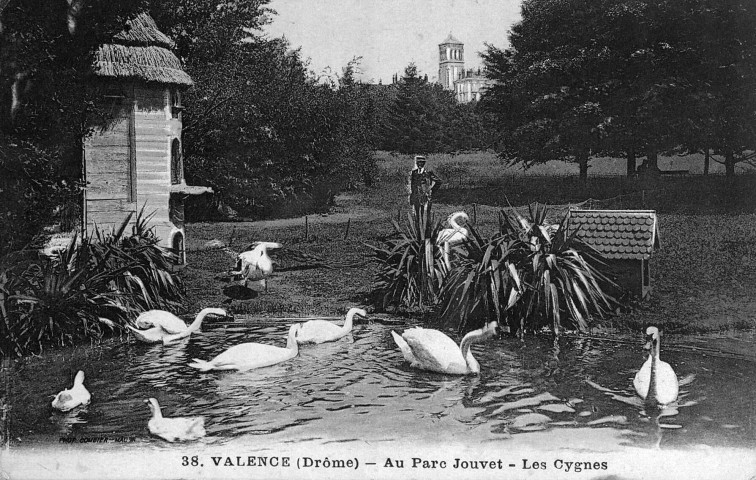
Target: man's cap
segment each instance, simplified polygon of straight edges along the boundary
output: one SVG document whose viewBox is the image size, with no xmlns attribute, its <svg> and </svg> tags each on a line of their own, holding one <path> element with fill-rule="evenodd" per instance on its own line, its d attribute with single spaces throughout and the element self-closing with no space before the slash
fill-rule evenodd
<svg viewBox="0 0 756 480">
<path fill-rule="evenodd" d="M 414 157 L 414 161 L 416 162 L 420 161 L 425 162 L 427 160 L 425 156 L 421 156 L 419 155 Z"/>
</svg>

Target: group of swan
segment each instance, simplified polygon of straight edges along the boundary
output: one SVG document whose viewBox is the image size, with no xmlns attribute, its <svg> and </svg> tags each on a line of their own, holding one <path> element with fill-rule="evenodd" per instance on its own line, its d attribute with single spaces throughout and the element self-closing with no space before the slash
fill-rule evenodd
<svg viewBox="0 0 756 480">
<path fill-rule="evenodd" d="M 286 361 L 297 356 L 299 351 L 299 344 L 306 343 L 320 343 L 338 340 L 346 335 L 352 330 L 354 317 L 358 316 L 363 318 L 367 317 L 367 312 L 360 308 L 351 308 L 347 314 L 344 324 L 340 327 L 333 323 L 322 320 L 311 320 L 303 324 L 293 324 L 289 330 L 286 347 L 279 347 L 271 345 L 258 343 L 244 343 L 232 347 L 208 361 L 195 358 L 189 366 L 196 368 L 203 372 L 214 370 L 246 370 L 265 367 Z"/>
<path fill-rule="evenodd" d="M 300 343 L 320 343 L 338 340 L 352 331 L 354 316 L 367 317 L 366 310 L 359 308 L 351 308 L 342 327 L 323 320 L 312 320 L 302 324 L 294 324 L 290 327 L 285 348 L 259 343 L 246 343 L 234 346 L 208 361 L 194 359 L 190 366 L 204 372 L 215 370 L 245 370 L 269 366 L 297 357 Z M 491 322 L 466 334 L 458 345 L 447 335 L 437 330 L 418 327 L 407 329 L 400 335 L 392 331 L 393 338 L 404 357 L 412 368 L 454 375 L 478 374 L 481 366 L 472 354 L 471 345 L 496 335 L 498 328 L 497 322 Z M 660 359 L 660 333 L 656 327 L 648 327 L 646 333 L 648 340 L 646 345 L 650 350 L 649 357 L 634 377 L 633 385 L 638 395 L 645 400 L 646 405 L 667 405 L 677 401 L 679 384 L 676 374 L 670 365 Z M 150 397 L 147 401 L 152 414 L 147 426 L 151 433 L 171 442 L 179 440 L 192 440 L 205 436 L 204 417 L 163 417 L 158 401 Z M 91 395 L 84 385 L 84 371 L 77 371 L 73 386 L 58 393 L 52 403 L 53 408 L 66 412 L 90 402 Z M 180 330 L 179 323 L 167 312 L 151 311 L 141 315 L 136 324 L 142 327 L 151 327 L 148 331 L 159 328 L 168 331 Z M 189 327 L 183 326 L 188 331 L 210 313 L 226 315 L 221 309 L 204 309 Z"/>
</svg>

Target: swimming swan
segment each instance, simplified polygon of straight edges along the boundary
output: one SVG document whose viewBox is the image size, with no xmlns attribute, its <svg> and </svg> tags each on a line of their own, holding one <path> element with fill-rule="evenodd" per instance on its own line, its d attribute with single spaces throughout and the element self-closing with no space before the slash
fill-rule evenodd
<svg viewBox="0 0 756 480">
<path fill-rule="evenodd" d="M 246 287 L 248 282 L 253 281 L 259 281 L 267 293 L 267 283 L 266 278 L 273 274 L 273 264 L 272 259 L 268 256 L 267 249 L 271 249 L 282 248 L 281 244 L 273 242 L 257 242 L 253 249 L 240 253 L 237 258 L 237 267 L 238 271 L 231 272 L 232 275 L 242 275 L 241 285 Z"/>
<path fill-rule="evenodd" d="M 181 417 L 169 418 L 163 417 L 160 406 L 155 398 L 150 398 L 144 402 L 148 404 L 153 416 L 148 422 L 148 429 L 151 434 L 160 437 L 169 442 L 179 441 L 194 440 L 205 436 L 204 417 Z"/>
<path fill-rule="evenodd" d="M 447 220 L 451 226 L 450 228 L 440 230 L 437 239 L 437 244 L 442 250 L 443 259 L 447 269 L 451 269 L 451 265 L 449 257 L 451 246 L 464 242 L 468 237 L 468 230 L 465 228 L 458 225 L 457 220 L 460 219 L 464 219 L 465 223 L 469 221 L 468 215 L 462 211 L 451 213 Z"/>
<path fill-rule="evenodd" d="M 672 367 L 660 359 L 660 335 L 658 329 L 652 326 L 647 328 L 646 335 L 650 337 L 646 346 L 650 346 L 649 357 L 635 376 L 633 384 L 638 395 L 645 400 L 646 404 L 658 403 L 660 405 L 666 405 L 675 401 L 678 397 L 679 385 L 678 379 Z"/>
<path fill-rule="evenodd" d="M 85 405 L 89 403 L 91 398 L 91 394 L 85 387 L 83 384 L 85 376 L 83 371 L 78 371 L 75 377 L 73 386 L 69 389 L 65 389 L 57 394 L 52 402 L 52 407 L 63 412 L 65 412 L 81 405 Z"/>
<path fill-rule="evenodd" d="M 303 324 L 296 336 L 298 343 L 313 343 L 317 344 L 337 340 L 345 336 L 352 330 L 353 324 L 353 317 L 357 315 L 363 318 L 367 316 L 367 312 L 363 309 L 359 308 L 351 308 L 348 312 L 343 326 L 339 326 L 331 322 L 323 320 L 311 320 Z"/>
<path fill-rule="evenodd" d="M 493 336 L 496 332 L 497 322 L 490 322 L 482 328 L 470 332 L 464 336 L 458 347 L 453 340 L 443 333 L 437 330 L 417 327 L 406 330 L 401 336 L 392 330 L 392 336 L 408 362 L 415 368 L 443 373 L 461 375 L 480 373 L 480 366 L 473 356 L 470 348 L 473 343 Z"/>
<path fill-rule="evenodd" d="M 293 324 L 289 331 L 285 348 L 259 343 L 246 343 L 234 346 L 209 361 L 195 359 L 188 365 L 203 372 L 214 370 L 246 370 L 273 365 L 296 357 L 298 353 L 298 345 L 296 339 L 296 335 L 300 328 L 301 324 Z"/>
<path fill-rule="evenodd" d="M 148 343 L 153 343 L 162 342 L 165 344 L 169 344 L 189 336 L 194 332 L 199 330 L 204 319 L 208 314 L 223 316 L 227 316 L 226 310 L 218 308 L 206 308 L 199 312 L 193 323 L 187 326 L 184 321 L 169 312 L 160 310 L 150 310 L 139 315 L 135 322 L 137 328 L 127 325 L 138 340 Z"/>
</svg>

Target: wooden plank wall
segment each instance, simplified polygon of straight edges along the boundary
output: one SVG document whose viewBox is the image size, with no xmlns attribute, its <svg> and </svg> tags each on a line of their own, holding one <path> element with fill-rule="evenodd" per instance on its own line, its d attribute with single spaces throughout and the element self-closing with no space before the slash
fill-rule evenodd
<svg viewBox="0 0 756 480">
<path fill-rule="evenodd" d="M 167 87 L 157 88 L 137 88 L 135 90 L 137 105 L 135 116 L 137 167 L 137 184 L 139 207 L 146 204 L 146 211 L 155 214 L 151 220 L 161 244 L 167 247 L 171 247 L 171 235 L 177 227 L 170 221 L 171 155 L 171 143 L 175 137 L 181 140 L 181 122 L 171 116 Z"/>
<path fill-rule="evenodd" d="M 86 203 L 86 227 L 90 233 L 95 224 L 103 230 L 119 225 L 129 212 L 134 212 L 137 204 L 130 200 L 131 176 L 129 142 L 129 127 L 131 103 L 127 97 L 112 123 L 105 128 L 94 132 L 85 139 L 85 176 L 88 183 L 85 195 Z"/>
<path fill-rule="evenodd" d="M 154 213 L 151 223 L 163 246 L 171 247 L 171 234 L 178 228 L 170 222 L 169 211 L 171 180 L 171 143 L 174 138 L 181 140 L 181 120 L 171 118 L 167 86 L 137 86 L 132 87 L 133 97 L 125 99 L 120 116 L 107 131 L 93 133 L 85 142 L 86 174 L 89 184 L 86 195 L 88 230 L 95 223 L 100 227 L 118 226 L 128 212 L 136 212 L 144 206 L 147 214 Z M 135 155 L 135 176 L 129 167 L 130 147 Z M 134 186 L 131 178 L 135 179 L 136 201 L 130 201 L 131 190 Z M 133 136 L 129 136 L 130 122 L 133 111 Z"/>
</svg>

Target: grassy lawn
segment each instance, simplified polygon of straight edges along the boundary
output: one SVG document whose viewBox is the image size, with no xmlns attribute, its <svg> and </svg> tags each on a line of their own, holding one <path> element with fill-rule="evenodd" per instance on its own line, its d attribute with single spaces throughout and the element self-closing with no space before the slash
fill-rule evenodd
<svg viewBox="0 0 756 480">
<path fill-rule="evenodd" d="M 236 313 L 267 317 L 341 316 L 353 305 L 369 305 L 374 265 L 369 262 L 367 243 L 377 243 L 392 232 L 391 219 L 405 218 L 408 210 L 405 188 L 406 176 L 412 163 L 411 157 L 384 155 L 378 158 L 382 173 L 375 187 L 338 196 L 336 205 L 328 215 L 309 215 L 305 232 L 305 217 L 254 222 L 194 223 L 187 225 L 188 264 L 183 274 L 187 289 L 186 312 L 195 312 L 206 306 L 220 306 Z M 658 206 L 662 247 L 652 260 L 653 296 L 650 301 L 632 305 L 631 311 L 608 319 L 605 325 L 621 329 L 633 328 L 652 323 L 678 333 L 716 331 L 756 327 L 756 217 L 750 196 L 740 193 L 752 187 L 754 176 L 745 175 L 729 190 L 718 185 L 722 177 L 681 177 L 672 184 L 656 185 L 660 195 L 628 193 L 625 205 L 611 205 L 606 199 L 617 195 L 624 184 L 622 179 L 601 179 L 592 193 L 602 195 L 567 200 L 577 202 L 594 197 L 596 208 L 639 208 L 638 199 L 647 203 L 646 208 Z M 453 211 L 463 209 L 475 219 L 477 229 L 487 235 L 496 230 L 499 208 L 511 202 L 518 207 L 535 200 L 559 203 L 543 193 L 545 189 L 574 180 L 563 172 L 554 176 L 515 177 L 509 188 L 467 181 L 488 172 L 491 183 L 512 176 L 493 155 L 473 154 L 465 156 L 432 156 L 429 161 L 451 180 L 438 195 L 434 210 L 437 218 L 444 218 Z M 277 241 L 286 247 L 275 256 L 278 269 L 268 283 L 268 294 L 256 286 L 254 292 L 241 295 L 225 273 L 234 266 L 234 259 L 228 252 L 203 246 L 210 240 L 230 241 L 230 249 L 238 251 L 253 241 Z M 327 268 L 295 257 L 303 254 L 318 257 Z M 450 173 L 455 171 L 459 177 L 455 184 Z M 565 211 L 562 204 L 554 213 Z M 506 194 L 515 188 L 518 195 Z"/>
</svg>

